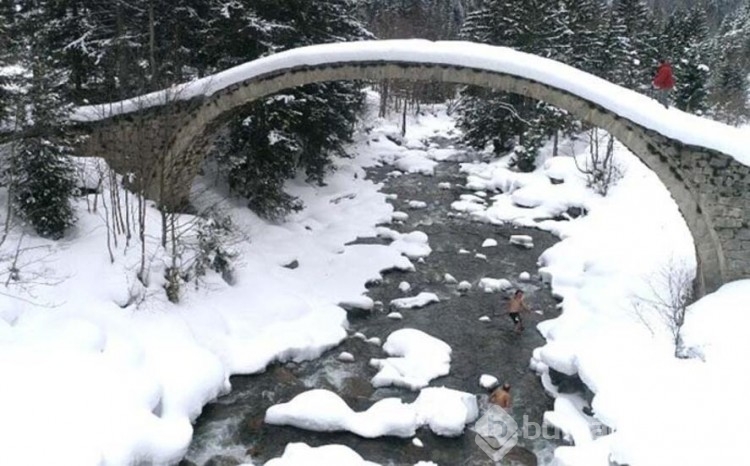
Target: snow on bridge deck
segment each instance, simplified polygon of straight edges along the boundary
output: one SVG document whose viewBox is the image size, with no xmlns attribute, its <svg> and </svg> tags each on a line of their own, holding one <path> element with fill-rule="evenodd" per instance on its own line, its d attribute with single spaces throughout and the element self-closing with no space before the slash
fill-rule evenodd
<svg viewBox="0 0 750 466">
<path fill-rule="evenodd" d="M 667 110 L 653 99 L 562 63 L 507 48 L 467 42 L 410 40 L 365 41 L 317 45 L 294 49 L 255 60 L 203 78 L 135 98 L 107 104 L 79 107 L 74 110 L 71 119 L 78 122 L 94 121 L 161 105 L 177 98 L 185 100 L 200 96 L 209 96 L 232 85 L 260 76 L 298 67 L 345 63 L 349 64 L 378 62 L 424 64 L 477 69 L 502 73 L 530 79 L 577 95 L 637 124 L 689 145 L 700 146 L 730 155 L 743 164 L 750 165 L 750 129 L 740 129 L 671 108 Z"/>
</svg>

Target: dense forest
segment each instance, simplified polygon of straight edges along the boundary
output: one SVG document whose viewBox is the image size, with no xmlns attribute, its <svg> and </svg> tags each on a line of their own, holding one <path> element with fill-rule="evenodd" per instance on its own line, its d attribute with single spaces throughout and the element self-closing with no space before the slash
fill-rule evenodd
<svg viewBox="0 0 750 466">
<path fill-rule="evenodd" d="M 75 191 L 70 160 L 77 137 L 67 129 L 66 114 L 70 106 L 115 101 L 216 72 L 253 59 L 303 45 L 380 38 L 458 39 L 511 47 L 561 61 L 646 94 L 659 58 L 671 60 L 678 84 L 671 98 L 678 108 L 736 124 L 747 120 L 750 65 L 750 0 L 645 1 L 641 0 L 562 0 L 555 2 L 532 0 L 144 0 L 105 2 L 90 0 L 15 0 L 3 3 L 0 12 L 0 110 L 4 131 L 17 135 L 12 150 L 6 150 L 1 182 L 8 190 L 14 210 L 42 235 L 59 238 L 75 219 L 69 202 Z M 300 207 L 299 202 L 283 192 L 283 182 L 301 171 L 313 182 L 322 183 L 333 157 L 342 156 L 363 103 L 362 83 L 338 82 L 301 87 L 250 105 L 222 128 L 208 160 L 233 193 L 260 215 L 275 220 Z M 491 144 L 498 153 L 516 147 L 518 169 L 532 170 L 537 150 L 547 140 L 578 131 L 582 126 L 558 108 L 503 92 L 421 83 L 385 83 L 374 83 L 382 93 L 384 112 L 392 102 L 417 112 L 419 102 L 454 100 L 467 143 L 480 148 Z"/>
</svg>

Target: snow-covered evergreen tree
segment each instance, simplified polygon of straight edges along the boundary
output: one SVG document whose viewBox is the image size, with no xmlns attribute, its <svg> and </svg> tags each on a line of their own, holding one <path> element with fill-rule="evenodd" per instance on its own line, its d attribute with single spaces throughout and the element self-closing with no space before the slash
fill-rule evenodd
<svg viewBox="0 0 750 466">
<path fill-rule="evenodd" d="M 717 34 L 711 41 L 709 47 L 711 57 L 712 71 L 709 83 L 709 95 L 713 110 L 719 118 L 731 122 L 738 122 L 750 117 L 750 106 L 747 101 L 750 93 L 750 81 L 747 76 L 750 72 L 750 0 L 746 0 L 744 4 L 732 14 L 726 17 L 722 23 Z"/>
<path fill-rule="evenodd" d="M 578 2 L 560 2 L 551 6 L 546 2 L 531 0 L 516 0 L 510 1 L 492 0 L 483 3 L 482 7 L 467 15 L 462 32 L 462 38 L 472 41 L 510 47 L 523 51 L 572 63 L 585 61 L 577 40 L 589 40 L 593 44 L 595 40 L 595 23 L 587 27 L 587 14 L 593 18 L 593 14 L 577 10 Z M 533 170 L 537 153 L 547 138 L 571 127 L 572 123 L 565 113 L 546 104 L 513 94 L 470 87 L 465 90 L 459 109 L 458 125 L 463 129 L 466 141 L 472 146 L 482 148 L 491 142 L 496 153 L 504 152 L 517 144 L 513 161 L 520 170 Z M 575 26 L 571 18 L 576 18 Z"/>
<path fill-rule="evenodd" d="M 709 73 L 708 60 L 706 19 L 704 9 L 695 8 L 688 11 L 677 11 L 670 16 L 665 25 L 659 41 L 662 54 L 671 58 L 676 82 L 673 99 L 676 106 L 688 112 L 701 113 L 707 109 L 707 84 Z"/>
<path fill-rule="evenodd" d="M 18 60 L 26 68 L 28 77 L 21 85 L 22 91 L 18 99 L 23 112 L 18 112 L 16 125 L 23 136 L 16 142 L 12 152 L 11 199 L 18 215 L 29 223 L 39 235 L 56 239 L 62 237 L 66 229 L 72 225 L 75 219 L 71 201 L 75 187 L 73 166 L 71 160 L 73 137 L 67 130 L 67 117 L 69 109 L 62 96 L 62 89 L 66 82 L 65 75 L 60 72 L 56 62 L 58 55 L 44 46 L 46 36 L 55 32 L 44 22 L 47 3 L 42 1 L 17 2 L 16 18 L 13 33 L 18 39 L 14 45 Z M 40 40 L 27 40 L 33 36 Z"/>
<path fill-rule="evenodd" d="M 248 107 L 230 127 L 214 152 L 222 168 L 229 171 L 228 179 L 234 192 L 250 200 L 248 205 L 261 215 L 274 218 L 298 205 L 282 192 L 283 183 L 298 170 L 303 170 L 311 181 L 321 182 L 331 166 L 332 156 L 343 155 L 343 145 L 350 139 L 354 121 L 363 104 L 363 97 L 357 83 L 338 82 L 311 85 L 289 90 Z M 353 15 L 355 5 L 348 0 L 330 0 L 315 2 L 299 0 L 266 0 L 262 1 L 234 2 L 230 7 L 224 5 L 211 24 L 217 47 L 225 48 L 221 65 L 226 66 L 250 60 L 277 51 L 312 44 L 362 39 L 370 35 Z M 239 46 L 235 42 L 242 35 Z"/>
</svg>

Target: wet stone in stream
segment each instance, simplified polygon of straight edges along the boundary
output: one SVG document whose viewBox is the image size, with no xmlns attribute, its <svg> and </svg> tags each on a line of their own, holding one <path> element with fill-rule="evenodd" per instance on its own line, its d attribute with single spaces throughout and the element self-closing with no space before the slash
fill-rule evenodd
<svg viewBox="0 0 750 466">
<path fill-rule="evenodd" d="M 460 186 L 466 181 L 455 163 L 440 163 L 434 177 L 412 174 L 395 177 L 386 177 L 393 167 L 386 166 L 369 170 L 369 177 L 386 185 L 383 191 L 399 195 L 390 201 L 396 210 L 409 211 L 409 218 L 402 223 L 387 226 L 401 232 L 420 230 L 428 235 L 432 253 L 411 272 L 392 271 L 385 273 L 381 282 L 369 284 L 369 297 L 386 305 L 372 311 L 351 310 L 349 317 L 351 331 L 384 340 L 394 331 L 403 328 L 419 329 L 448 343 L 453 349 L 450 374 L 432 381 L 429 386 L 443 386 L 479 395 L 480 407 L 486 406 L 487 392 L 478 385 L 481 374 L 489 374 L 512 384 L 513 415 L 520 426 L 524 417 L 541 425 L 544 411 L 551 409 L 553 400 L 546 394 L 537 375 L 528 368 L 532 350 L 545 342 L 534 328 L 539 319 L 556 317 L 559 313 L 552 295 L 533 273 L 529 280 L 518 280 L 520 272 L 536 270 L 538 255 L 558 241 L 552 235 L 538 230 L 473 222 L 451 211 L 450 205 L 462 194 L 473 193 Z M 357 338 L 350 337 L 315 361 L 271 366 L 264 374 L 232 377 L 232 393 L 207 406 L 196 423 L 194 437 L 187 459 L 200 466 L 219 456 L 262 463 L 281 454 L 288 443 L 301 441 L 313 446 L 336 443 L 349 446 L 365 459 L 385 465 L 411 465 L 426 459 L 442 466 L 495 464 L 475 445 L 475 433 L 469 429 L 459 438 L 438 437 L 425 427 L 416 432 L 424 446 L 420 448 L 407 439 L 391 437 L 366 439 L 345 432 L 331 433 L 310 432 L 290 427 L 266 425 L 263 421 L 264 413 L 271 405 L 288 401 L 301 392 L 313 388 L 326 388 L 336 393 L 356 411 L 367 410 L 376 400 L 395 396 L 409 404 L 419 393 L 393 387 L 374 389 L 369 381 L 377 371 L 369 365 L 369 359 L 385 357 L 382 348 Z M 486 293 L 475 286 L 484 277 L 507 279 L 526 292 L 526 300 L 532 309 L 545 311 L 543 317 L 533 313 L 526 314 L 526 331 L 520 335 L 513 333 L 513 324 L 505 313 L 506 301 L 501 293 Z M 500 464 L 535 465 L 551 461 L 552 449 L 561 442 L 520 439 L 518 444 Z M 387 318 L 388 305 L 393 299 L 417 295 L 421 292 L 436 293 L 441 301 L 422 308 L 401 310 L 402 320 Z M 520 249 L 509 244 L 511 235 L 530 235 L 534 241 L 534 250 Z M 459 282 L 469 281 L 474 287 L 461 293 L 457 282 L 444 280 L 447 272 Z M 426 201 L 426 208 L 408 209 L 409 201 Z M 497 239 L 498 247 L 481 248 L 487 238 Z M 354 361 L 339 361 L 338 356 L 343 352 L 352 353 Z M 412 285 L 407 294 L 398 289 L 403 280 Z M 377 238 L 355 241 L 370 244 L 383 242 Z M 487 256 L 486 261 L 475 258 L 477 251 Z M 481 316 L 490 316 L 490 322 L 479 321 Z M 471 254 L 457 254 L 463 248 Z"/>
</svg>

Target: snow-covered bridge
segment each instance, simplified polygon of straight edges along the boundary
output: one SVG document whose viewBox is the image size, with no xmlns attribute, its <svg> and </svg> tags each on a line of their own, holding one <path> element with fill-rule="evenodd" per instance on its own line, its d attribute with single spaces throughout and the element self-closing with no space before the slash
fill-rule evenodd
<svg viewBox="0 0 750 466">
<path fill-rule="evenodd" d="M 518 94 L 548 102 L 593 125 L 606 129 L 625 145 L 658 175 L 677 203 L 694 238 L 699 262 L 698 290 L 702 293 L 714 290 L 727 281 L 750 276 L 750 133 L 672 109 L 667 110 L 651 99 L 561 63 L 504 48 L 464 42 L 433 42 L 421 40 L 403 40 L 328 44 L 295 49 L 250 62 L 206 78 L 122 102 L 77 108 L 72 117 L 92 134 L 82 151 L 85 155 L 104 157 L 118 172 L 134 172 L 150 196 L 172 206 L 187 200 L 191 184 L 218 128 L 249 103 L 282 90 L 312 83 L 339 80 L 375 81 L 385 79 L 446 82 L 482 86 Z"/>
</svg>

